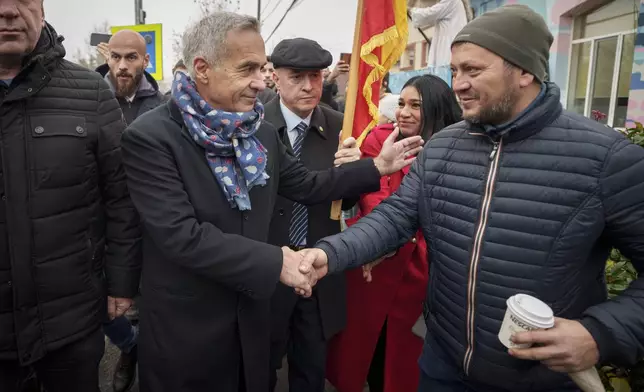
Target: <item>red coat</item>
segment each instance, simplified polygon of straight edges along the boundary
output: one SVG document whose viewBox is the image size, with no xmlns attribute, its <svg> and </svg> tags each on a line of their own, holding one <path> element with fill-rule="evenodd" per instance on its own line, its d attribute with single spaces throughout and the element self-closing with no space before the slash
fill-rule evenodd
<svg viewBox="0 0 644 392">
<path fill-rule="evenodd" d="M 372 358 L 383 324 L 387 320 L 385 371 L 385 392 L 417 392 L 419 373 L 417 361 L 421 353 L 423 340 L 412 333 L 411 328 L 421 314 L 428 283 L 428 263 L 425 242 L 419 230 L 415 237 L 416 242 L 410 241 L 398 250 L 395 256 L 386 259 L 372 270 L 373 282 L 367 283 L 363 277 L 361 267 L 347 272 L 347 328 L 328 343 L 327 378 L 339 392 L 362 392 Z M 364 216 L 370 212 L 382 201 L 397 190 L 409 168 L 381 178 L 381 188 L 379 192 L 363 195 L 360 200 L 360 215 Z M 365 140 L 362 146 L 363 157 L 374 157 L 378 155 L 385 140 L 393 130 L 393 125 L 384 125 L 373 130 Z M 350 226 L 361 216 L 347 222 Z"/>
</svg>

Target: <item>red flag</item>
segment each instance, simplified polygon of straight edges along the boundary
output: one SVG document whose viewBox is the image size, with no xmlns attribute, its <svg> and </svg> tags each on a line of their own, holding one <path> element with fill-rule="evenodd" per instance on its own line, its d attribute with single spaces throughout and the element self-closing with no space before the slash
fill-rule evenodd
<svg viewBox="0 0 644 392">
<path fill-rule="evenodd" d="M 378 108 L 380 89 L 383 77 L 398 60 L 406 48 L 408 36 L 407 11 L 406 0 L 358 0 L 358 4 L 348 87 L 345 103 L 345 107 L 342 140 L 354 136 L 360 145 L 371 129 L 376 126 L 378 117 Z M 337 201 L 332 204 L 331 219 L 340 219 L 341 209 L 341 201 Z"/>
<path fill-rule="evenodd" d="M 350 135 L 356 138 L 360 144 L 372 128 L 377 124 L 379 96 L 383 77 L 399 59 L 406 48 L 408 36 L 407 11 L 406 0 L 359 0 L 354 35 L 354 48 L 352 58 L 348 92 L 345 107 L 345 119 L 343 136 Z"/>
</svg>

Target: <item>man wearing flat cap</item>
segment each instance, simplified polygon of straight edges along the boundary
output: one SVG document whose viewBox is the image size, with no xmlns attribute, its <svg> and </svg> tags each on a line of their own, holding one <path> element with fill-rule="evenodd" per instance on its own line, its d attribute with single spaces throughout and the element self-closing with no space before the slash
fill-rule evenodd
<svg viewBox="0 0 644 392">
<path fill-rule="evenodd" d="M 644 149 L 629 142 L 621 133 L 580 115 L 562 110 L 559 86 L 547 81 L 549 50 L 554 39 L 542 17 L 525 5 L 508 5 L 478 16 L 457 34 L 451 46 L 452 87 L 459 98 L 465 120 L 438 132 L 429 142 L 396 193 L 353 226 L 338 235 L 324 239 L 312 250 L 306 250 L 306 265 L 313 265 L 321 272 L 335 272 L 365 264 L 393 250 L 420 228 L 427 240 L 430 268 L 425 317 L 427 331 L 424 348 L 419 362 L 421 369 L 420 392 L 483 391 L 578 391 L 568 374 L 583 371 L 605 362 L 633 366 L 644 354 Z M 613 246 L 630 259 L 640 275 L 622 294 L 608 301 L 604 276 L 606 261 Z M 508 305 L 520 303 L 519 313 L 534 320 L 555 321 L 551 329 L 517 333 L 502 343 L 498 336 Z M 516 294 L 529 294 L 549 306 L 541 304 Z"/>
<path fill-rule="evenodd" d="M 321 170 L 333 167 L 343 121 L 343 115 L 320 103 L 324 79 L 322 73 L 332 62 L 331 54 L 314 41 L 302 38 L 282 40 L 275 48 L 271 57 L 275 69 L 274 78 L 280 92 L 279 98 L 268 103 L 265 108 L 265 119 L 276 127 L 283 141 L 309 170 Z M 275 375 L 286 353 L 289 363 L 289 383 L 291 392 L 323 392 L 325 383 L 326 341 L 343 328 L 346 320 L 345 295 L 345 283 L 343 275 L 338 275 L 319 283 L 310 298 L 300 298 L 286 285 L 279 284 L 272 298 L 271 308 L 272 326 L 271 364 L 272 390 L 275 385 Z M 340 232 L 340 222 L 329 219 L 331 206 L 330 202 L 305 207 L 284 198 L 278 198 L 270 227 L 269 242 L 275 245 L 288 246 L 295 250 L 311 245 L 321 238 Z M 356 201 L 345 201 L 342 208 L 350 208 Z"/>
</svg>

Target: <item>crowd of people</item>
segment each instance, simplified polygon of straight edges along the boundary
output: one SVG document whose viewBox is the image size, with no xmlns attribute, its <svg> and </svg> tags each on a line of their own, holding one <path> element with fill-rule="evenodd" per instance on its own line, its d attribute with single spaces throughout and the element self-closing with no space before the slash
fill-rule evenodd
<svg viewBox="0 0 644 392">
<path fill-rule="evenodd" d="M 97 392 L 105 335 L 121 352 L 113 380 L 114 392 L 130 391 L 137 374 L 141 392 L 273 392 L 279 370 L 286 359 L 290 392 L 323 392 L 327 380 L 340 392 L 405 392 L 572 391 L 580 389 L 567 375 L 607 362 L 631 365 L 644 355 L 644 150 L 604 125 L 562 109 L 559 87 L 548 80 L 548 58 L 553 38 L 543 18 L 525 5 L 507 5 L 468 21 L 450 40 L 452 85 L 431 74 L 411 78 L 397 95 L 382 87 L 378 124 L 359 147 L 353 137 L 340 141 L 344 104 L 338 97 L 337 77 L 349 73 L 349 64 L 333 61 L 331 53 L 309 38 L 285 39 L 267 56 L 256 18 L 223 11 L 205 15 L 184 32 L 182 60 L 174 66 L 172 90 L 164 93 L 145 70 L 150 60 L 143 37 L 123 29 L 97 48 L 107 62 L 94 71 L 66 61 L 63 39 L 45 19 L 43 0 L 0 0 L 0 195 L 5 208 L 0 208 L 0 391 L 25 392 L 31 378 L 46 392 Z M 553 328 L 512 335 L 513 348 L 506 350 L 497 337 L 506 309 L 506 300 L 519 292 L 535 296 L 550 306 L 557 317 Z M 617 298 L 607 301 L 603 274 L 606 257 L 613 246 L 630 258 L 641 277 Z M 345 229 L 329 215 L 334 200 L 342 200 L 342 209 L 358 211 Z M 426 10 L 410 9 L 410 15 L 431 15 Z M 440 0 L 456 7 L 463 7 L 461 0 Z"/>
</svg>

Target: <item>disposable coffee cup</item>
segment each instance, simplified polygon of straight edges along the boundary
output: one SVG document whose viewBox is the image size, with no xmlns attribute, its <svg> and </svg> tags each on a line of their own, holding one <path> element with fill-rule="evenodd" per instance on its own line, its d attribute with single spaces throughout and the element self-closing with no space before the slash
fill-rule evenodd
<svg viewBox="0 0 644 392">
<path fill-rule="evenodd" d="M 514 344 L 510 339 L 515 333 L 536 330 L 552 328 L 554 325 L 554 315 L 552 309 L 546 304 L 537 298 L 524 294 L 518 294 L 511 297 L 506 301 L 507 307 L 503 322 L 499 332 L 498 337 L 502 344 L 508 348 L 529 348 L 531 344 Z M 604 392 L 605 390 L 601 380 L 595 367 L 590 368 L 576 373 L 569 373 L 570 378 L 585 392 Z"/>
<path fill-rule="evenodd" d="M 516 344 L 511 341 L 512 335 L 521 332 L 552 328 L 554 325 L 554 315 L 552 310 L 547 304 L 536 298 L 525 294 L 518 294 L 511 297 L 506 301 L 507 307 L 503 322 L 498 335 L 500 341 L 506 348 L 529 348 L 531 344 Z"/>
</svg>

